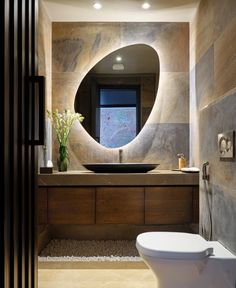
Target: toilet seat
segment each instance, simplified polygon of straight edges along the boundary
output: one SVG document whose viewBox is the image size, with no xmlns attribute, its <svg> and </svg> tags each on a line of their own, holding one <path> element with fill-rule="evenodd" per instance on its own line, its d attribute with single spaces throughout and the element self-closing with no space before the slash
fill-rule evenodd
<svg viewBox="0 0 236 288">
<path fill-rule="evenodd" d="M 187 259 L 191 260 L 204 258 L 213 254 L 213 249 L 207 241 L 199 235 L 195 234 L 175 232 L 146 232 L 138 235 L 136 242 L 136 246 L 139 252 L 145 255 L 165 259 Z"/>
</svg>

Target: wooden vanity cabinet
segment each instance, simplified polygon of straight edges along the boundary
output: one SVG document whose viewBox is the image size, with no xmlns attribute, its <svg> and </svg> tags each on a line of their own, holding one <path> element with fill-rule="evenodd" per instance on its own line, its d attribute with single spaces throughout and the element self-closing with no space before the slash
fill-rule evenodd
<svg viewBox="0 0 236 288">
<path fill-rule="evenodd" d="M 167 186 L 135 187 L 131 186 L 125 187 L 116 186 L 111 187 L 51 187 L 39 189 L 38 210 L 39 231 L 43 231 L 48 224 L 56 225 L 65 224 L 77 225 L 84 224 L 125 224 L 148 225 L 173 224 L 198 223 L 199 217 L 199 190 L 198 186 Z"/>
<path fill-rule="evenodd" d="M 193 207 L 193 188 L 191 187 L 175 186 L 177 187 L 149 187 L 145 188 L 145 224 L 178 224 L 189 223 L 192 221 Z"/>
<path fill-rule="evenodd" d="M 48 188 L 48 223 L 51 224 L 95 224 L 95 188 L 88 188 L 78 187 L 80 188 L 72 187 L 68 187 L 64 188 Z"/>
<path fill-rule="evenodd" d="M 96 224 L 144 224 L 144 187 L 98 187 L 96 190 Z"/>
</svg>

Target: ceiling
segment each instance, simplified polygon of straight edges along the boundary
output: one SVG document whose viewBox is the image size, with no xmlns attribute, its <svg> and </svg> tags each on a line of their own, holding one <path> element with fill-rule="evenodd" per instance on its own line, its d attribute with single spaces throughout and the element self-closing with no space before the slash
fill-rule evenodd
<svg viewBox="0 0 236 288">
<path fill-rule="evenodd" d="M 53 22 L 84 22 L 82 21 L 91 22 L 164 22 L 189 22 L 192 18 L 196 10 L 199 0 L 149 0 L 151 8 L 147 10 L 143 10 L 141 6 L 144 0 L 102 0 L 98 1 L 103 5 L 103 8 L 99 10 L 94 9 L 93 6 L 94 0 L 43 0 L 44 3 L 50 17 Z"/>
</svg>

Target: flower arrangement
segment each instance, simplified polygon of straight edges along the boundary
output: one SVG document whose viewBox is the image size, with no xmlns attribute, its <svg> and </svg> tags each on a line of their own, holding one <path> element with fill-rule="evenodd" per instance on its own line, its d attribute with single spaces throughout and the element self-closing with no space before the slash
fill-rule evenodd
<svg viewBox="0 0 236 288">
<path fill-rule="evenodd" d="M 53 112 L 47 111 L 47 116 L 51 119 L 53 127 L 54 127 L 57 139 L 59 143 L 59 157 L 57 160 L 58 170 L 61 171 L 67 171 L 67 168 L 69 160 L 69 155 L 67 146 L 68 138 L 74 122 L 78 121 L 82 122 L 84 118 L 80 113 L 71 112 L 70 110 L 66 109 L 61 113 L 56 108 L 55 112 Z"/>
</svg>

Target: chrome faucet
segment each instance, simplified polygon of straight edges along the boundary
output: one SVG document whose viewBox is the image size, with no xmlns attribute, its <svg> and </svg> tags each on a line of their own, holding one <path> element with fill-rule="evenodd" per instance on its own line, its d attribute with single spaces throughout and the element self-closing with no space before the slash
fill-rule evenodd
<svg viewBox="0 0 236 288">
<path fill-rule="evenodd" d="M 119 149 L 119 163 L 122 163 L 123 159 L 123 150 L 121 149 Z"/>
</svg>

